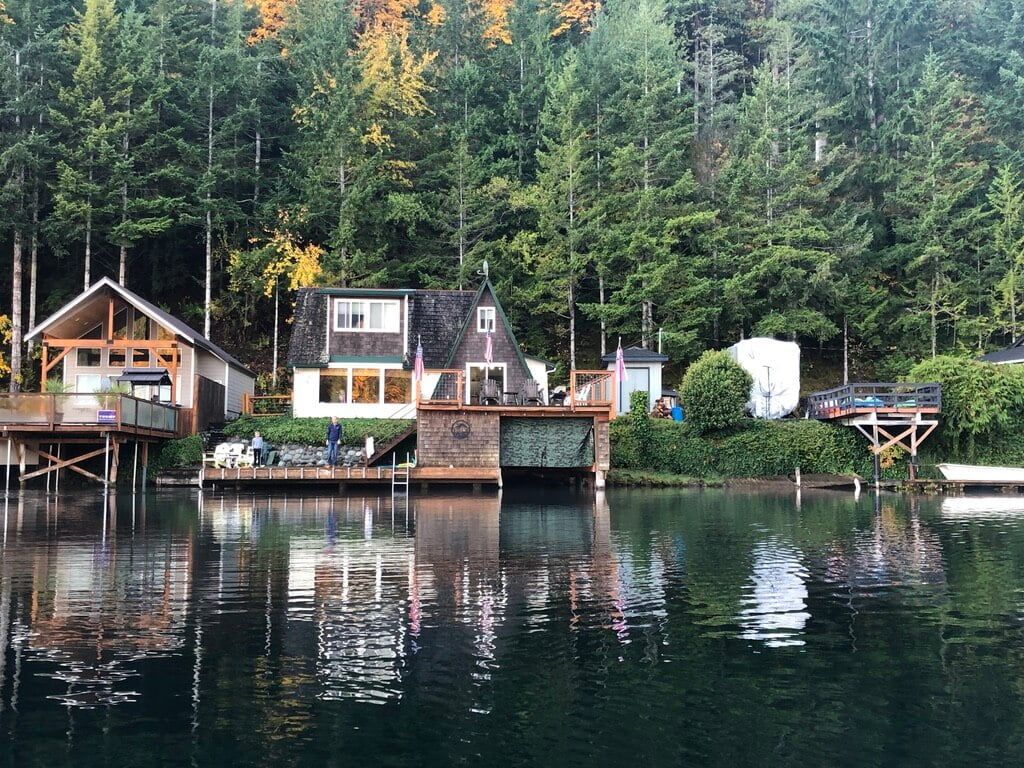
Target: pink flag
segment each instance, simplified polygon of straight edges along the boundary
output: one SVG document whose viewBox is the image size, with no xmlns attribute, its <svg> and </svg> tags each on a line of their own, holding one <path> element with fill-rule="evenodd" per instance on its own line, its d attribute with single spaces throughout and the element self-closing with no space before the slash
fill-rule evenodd
<svg viewBox="0 0 1024 768">
<path fill-rule="evenodd" d="M 424 374 L 424 367 L 422 343 L 419 340 L 416 352 L 414 367 L 414 378 L 417 382 L 422 381 Z"/>
<path fill-rule="evenodd" d="M 484 360 L 489 366 L 493 361 L 493 343 L 491 331 L 488 329 L 486 337 L 484 356 Z"/>
<path fill-rule="evenodd" d="M 623 354 L 623 350 L 621 346 L 621 339 L 620 337 L 616 355 L 616 379 L 617 383 L 621 384 L 625 382 L 627 378 L 627 374 Z"/>
</svg>

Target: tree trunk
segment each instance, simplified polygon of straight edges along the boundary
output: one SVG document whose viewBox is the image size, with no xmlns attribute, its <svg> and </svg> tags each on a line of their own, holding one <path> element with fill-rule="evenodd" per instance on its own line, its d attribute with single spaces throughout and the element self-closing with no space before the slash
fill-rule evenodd
<svg viewBox="0 0 1024 768">
<path fill-rule="evenodd" d="M 123 286 L 127 287 L 127 262 L 128 246 L 122 239 L 119 249 L 119 273 L 118 282 Z M 121 214 L 122 236 L 124 227 L 127 221 L 128 201 L 128 185 L 127 178 L 122 182 L 121 193 Z M 122 147 L 126 170 L 130 146 L 130 140 L 127 125 L 123 137 Z M 129 97 L 128 111 L 130 116 L 130 110 L 131 106 Z"/>
<path fill-rule="evenodd" d="M 607 331 L 606 322 L 603 310 L 605 305 L 605 281 L 602 269 L 598 274 L 599 290 L 599 305 L 602 309 L 600 323 L 600 351 L 602 358 L 607 352 Z"/>
<path fill-rule="evenodd" d="M 253 215 L 256 216 L 260 193 L 261 154 L 262 150 L 262 118 L 257 96 L 256 117 L 254 170 L 253 209 Z M 262 62 L 257 62 L 257 95 L 262 93 L 261 77 L 262 73 Z"/>
<path fill-rule="evenodd" d="M 90 285 L 91 269 L 91 248 L 92 226 L 92 216 L 91 197 L 87 200 L 86 221 L 85 243 L 84 254 L 84 288 L 88 289 Z M 93 180 L 93 171 L 90 166 L 89 176 L 90 188 Z"/>
<path fill-rule="evenodd" d="M 931 354 L 934 359 L 937 355 L 937 325 L 938 303 L 938 276 L 937 272 L 933 274 L 930 309 L 931 343 Z"/>
<path fill-rule="evenodd" d="M 848 316 L 844 313 L 843 322 L 843 384 L 845 385 L 849 383 L 849 345 L 848 322 Z"/>
<path fill-rule="evenodd" d="M 273 353 L 272 386 L 276 395 L 278 385 L 279 335 L 279 279 L 275 281 L 274 300 L 274 322 Z"/>
<path fill-rule="evenodd" d="M 207 179 L 205 229 L 205 268 L 204 291 L 204 337 L 209 338 L 211 334 L 212 280 L 212 194 L 210 186 L 212 182 L 213 156 L 213 135 L 214 95 L 213 76 L 211 72 L 211 80 L 208 91 L 207 152 Z M 215 41 L 217 6 L 217 0 L 210 0 L 211 12 L 210 46 L 214 47 Z"/>
<path fill-rule="evenodd" d="M 30 279 L 28 328 L 34 328 L 36 323 L 37 302 L 38 268 L 39 190 L 38 177 L 34 175 L 33 184 L 33 196 L 32 229 L 30 249 Z M 31 352 L 33 342 L 29 342 L 27 349 Z"/>
<path fill-rule="evenodd" d="M 13 259 L 11 279 L 12 283 L 11 349 L 10 360 L 11 373 L 9 391 L 16 392 L 20 389 L 20 375 L 22 363 L 22 254 L 23 234 L 20 222 L 13 232 Z M 23 185 L 24 177 L 24 169 L 19 170 L 19 188 Z"/>
</svg>

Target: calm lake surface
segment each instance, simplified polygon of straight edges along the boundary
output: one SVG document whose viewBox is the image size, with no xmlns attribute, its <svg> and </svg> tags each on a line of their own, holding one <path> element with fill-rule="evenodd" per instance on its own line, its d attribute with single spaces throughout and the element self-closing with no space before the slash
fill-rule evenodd
<svg viewBox="0 0 1024 768">
<path fill-rule="evenodd" d="M 600 496 L 506 490 L 503 495 L 417 496 L 393 509 L 390 498 L 166 494 L 104 499 L 91 490 L 55 499 L 39 494 L 12 498 L 5 507 L 0 569 L 0 766 L 128 765 L 433 766 L 452 765 L 890 766 L 1019 765 L 1024 763 L 1024 499 L 912 499 L 845 494 L 761 494 L 719 491 L 611 491 Z"/>
</svg>

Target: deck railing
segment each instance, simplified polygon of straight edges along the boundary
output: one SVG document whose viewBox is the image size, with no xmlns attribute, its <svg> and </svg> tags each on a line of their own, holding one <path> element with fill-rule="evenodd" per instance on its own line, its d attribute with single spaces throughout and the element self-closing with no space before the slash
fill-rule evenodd
<svg viewBox="0 0 1024 768">
<path fill-rule="evenodd" d="M 423 380 L 419 384 L 419 403 L 432 404 L 456 405 L 464 403 L 464 372 L 457 369 L 429 369 L 424 372 Z"/>
<path fill-rule="evenodd" d="M 937 413 L 941 411 L 941 386 L 936 383 L 855 383 L 813 393 L 808 396 L 807 414 L 809 418 L 820 419 L 838 418 L 849 414 L 874 412 L 891 413 L 902 413 L 918 411 Z"/>
<path fill-rule="evenodd" d="M 260 416 L 283 415 L 290 414 L 292 405 L 292 395 L 278 395 L 256 396 L 243 392 L 242 413 L 248 415 Z"/>
<path fill-rule="evenodd" d="M 0 425 L 53 429 L 57 427 L 90 427 L 132 429 L 140 429 L 177 434 L 184 423 L 180 409 L 172 405 L 144 400 L 120 393 L 0 393 Z"/>
<path fill-rule="evenodd" d="M 570 407 L 591 406 L 613 406 L 615 397 L 614 376 L 613 372 L 605 370 L 573 370 L 570 374 L 570 389 L 569 393 Z"/>
</svg>

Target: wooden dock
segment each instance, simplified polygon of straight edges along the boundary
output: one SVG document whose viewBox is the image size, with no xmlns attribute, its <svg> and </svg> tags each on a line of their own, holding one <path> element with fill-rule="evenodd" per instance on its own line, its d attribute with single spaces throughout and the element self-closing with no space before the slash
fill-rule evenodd
<svg viewBox="0 0 1024 768">
<path fill-rule="evenodd" d="M 274 485 L 283 486 L 349 485 L 372 486 L 391 486 L 393 467 L 296 467 L 274 466 L 270 467 L 221 468 L 205 467 L 196 473 L 196 483 L 201 487 L 246 486 Z M 441 485 L 502 486 L 502 475 L 499 467 L 413 467 L 409 473 L 409 482 L 414 485 L 426 486 Z"/>
</svg>

